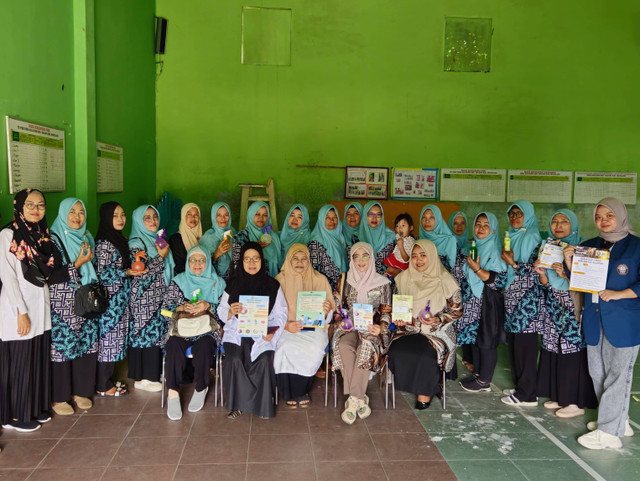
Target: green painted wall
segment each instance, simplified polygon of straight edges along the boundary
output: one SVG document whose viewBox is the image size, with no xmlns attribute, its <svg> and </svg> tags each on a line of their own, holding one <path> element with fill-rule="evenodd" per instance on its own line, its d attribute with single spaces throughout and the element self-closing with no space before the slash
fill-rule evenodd
<svg viewBox="0 0 640 481">
<path fill-rule="evenodd" d="M 636 1 L 624 0 L 611 5 L 598 0 L 578 0 L 527 2 L 519 0 L 446 0 L 442 2 L 361 0 L 286 1 L 258 2 L 263 6 L 293 8 L 291 67 L 249 66 L 240 64 L 242 2 L 193 0 L 188 7 L 171 0 L 157 0 L 157 14 L 170 20 L 163 74 L 157 80 L 157 193 L 168 190 L 185 201 L 197 201 L 205 211 L 217 200 L 227 200 L 236 211 L 239 206 L 239 182 L 262 182 L 272 175 L 275 179 L 281 219 L 293 200 L 306 202 L 314 212 L 325 201 L 342 198 L 344 171 L 340 169 L 312 169 L 295 167 L 302 164 L 324 166 L 369 165 L 408 167 L 470 167 L 632 171 L 638 169 L 640 97 L 636 91 L 639 76 L 640 16 Z M 494 29 L 491 74 L 442 72 L 444 16 L 492 17 Z M 590 207 L 576 209 L 586 223 Z M 503 212 L 507 205 L 490 204 L 491 211 Z M 634 220 L 640 226 L 640 209 L 633 208 Z M 545 217 L 554 206 L 545 206 L 540 217 Z"/>
<path fill-rule="evenodd" d="M 63 193 L 47 194 L 49 223 L 55 218 L 59 202 L 65 197 L 77 195 L 75 190 L 93 192 L 87 200 L 90 206 L 88 222 L 94 234 L 98 223 L 97 208 L 103 201 L 115 199 L 124 204 L 128 213 L 139 204 L 155 200 L 155 63 L 153 48 L 155 6 L 153 2 L 117 0 L 80 0 L 62 2 L 53 0 L 32 0 L 23 2 L 2 2 L 2 14 L 0 18 L 0 44 L 6 45 L 0 77 L 0 113 L 3 128 L 0 137 L 0 209 L 4 223 L 12 217 L 12 197 L 9 193 L 4 115 L 9 115 L 67 130 L 66 175 L 67 190 Z M 123 145 L 125 153 L 125 189 L 123 193 L 95 195 L 95 187 L 76 183 L 76 172 L 86 172 L 90 157 L 76 160 L 74 136 L 88 128 L 96 131 L 90 134 L 106 142 Z M 81 6 L 94 11 L 95 29 L 87 41 L 89 48 L 88 61 L 80 62 L 74 55 L 74 8 Z M 79 63 L 89 64 L 85 73 L 96 94 L 86 96 L 93 102 L 86 109 L 91 118 L 76 122 L 74 108 L 74 77 Z"/>
</svg>

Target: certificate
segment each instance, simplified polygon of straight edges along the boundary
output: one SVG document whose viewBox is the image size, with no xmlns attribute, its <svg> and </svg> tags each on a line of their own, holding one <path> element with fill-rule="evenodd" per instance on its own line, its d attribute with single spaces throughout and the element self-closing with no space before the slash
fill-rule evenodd
<svg viewBox="0 0 640 481">
<path fill-rule="evenodd" d="M 601 250 L 591 247 L 578 246 L 573 257 L 570 285 L 570 290 L 585 292 L 596 293 L 605 289 L 606 285 L 610 252 L 607 250 Z"/>
<path fill-rule="evenodd" d="M 539 255 L 540 264 L 548 268 L 552 268 L 552 264 L 557 263 L 563 263 L 564 261 L 563 249 L 569 244 L 558 239 L 548 238 Z"/>
<path fill-rule="evenodd" d="M 409 295 L 393 295 L 393 301 L 392 322 L 401 321 L 407 323 L 412 323 L 412 318 L 413 296 Z"/>
<path fill-rule="evenodd" d="M 238 322 L 238 335 L 241 337 L 258 337 L 267 335 L 269 296 L 257 296 L 239 295 L 239 301 L 242 305 L 241 313 L 237 316 Z"/>
<path fill-rule="evenodd" d="M 304 327 L 317 328 L 325 328 L 325 317 L 323 304 L 326 299 L 326 292 L 322 291 L 303 291 L 298 293 L 297 299 L 296 320 L 303 323 Z"/>
<path fill-rule="evenodd" d="M 353 322 L 355 330 L 361 330 L 365 331 L 368 330 L 368 326 L 373 324 L 373 306 L 370 304 L 359 304 L 355 303 L 352 305 L 353 315 Z"/>
</svg>

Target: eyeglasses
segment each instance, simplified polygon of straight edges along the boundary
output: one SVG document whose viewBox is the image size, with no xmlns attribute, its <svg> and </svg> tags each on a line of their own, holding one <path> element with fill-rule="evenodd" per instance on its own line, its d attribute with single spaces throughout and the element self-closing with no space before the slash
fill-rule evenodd
<svg viewBox="0 0 640 481">
<path fill-rule="evenodd" d="M 373 218 L 380 218 L 382 217 L 382 213 L 375 213 L 369 212 L 367 215 L 368 217 Z"/>
<path fill-rule="evenodd" d="M 511 218 L 517 218 L 524 217 L 524 215 L 522 211 L 511 211 L 508 213 L 508 217 Z"/>
<path fill-rule="evenodd" d="M 361 259 L 364 260 L 368 260 L 370 259 L 370 255 L 369 254 L 365 254 L 361 255 L 362 256 L 355 254 L 357 255 L 353 255 L 352 258 L 355 261 L 357 261 Z"/>
<path fill-rule="evenodd" d="M 159 216 L 156 214 L 152 215 L 147 215 L 143 216 L 143 221 L 159 220 Z"/>
<path fill-rule="evenodd" d="M 189 264 L 206 264 L 207 261 L 206 258 L 201 259 L 197 258 L 189 258 L 189 261 L 188 259 Z"/>
<path fill-rule="evenodd" d="M 261 258 L 258 256 L 254 257 L 245 257 L 243 258 L 243 262 L 248 263 L 257 263 L 261 261 Z"/>
<path fill-rule="evenodd" d="M 24 207 L 27 211 L 35 211 L 33 210 L 45 211 L 46 209 L 46 203 L 37 204 L 31 203 L 26 203 L 25 202 Z"/>
</svg>

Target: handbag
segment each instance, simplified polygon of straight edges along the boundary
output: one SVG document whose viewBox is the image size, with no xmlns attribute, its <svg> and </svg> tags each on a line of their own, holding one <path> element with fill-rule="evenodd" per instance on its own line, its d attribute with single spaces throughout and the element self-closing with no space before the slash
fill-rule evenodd
<svg viewBox="0 0 640 481">
<path fill-rule="evenodd" d="M 99 282 L 94 282 L 89 284 L 76 287 L 74 298 L 74 315 L 89 319 L 99 317 L 107 311 L 109 304 L 109 294 L 106 288 Z M 68 264 L 72 262 L 71 261 L 64 245 L 60 239 L 56 234 L 52 234 L 58 239 L 58 243 L 61 247 Z"/>
<path fill-rule="evenodd" d="M 179 312 L 174 320 L 170 335 L 186 338 L 192 338 L 218 330 L 219 326 L 211 314 L 206 313 L 193 316 L 185 312 Z"/>
</svg>

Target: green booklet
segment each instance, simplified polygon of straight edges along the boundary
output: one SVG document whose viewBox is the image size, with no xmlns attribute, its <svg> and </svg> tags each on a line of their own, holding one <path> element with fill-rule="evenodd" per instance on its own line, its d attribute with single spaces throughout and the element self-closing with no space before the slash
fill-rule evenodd
<svg viewBox="0 0 640 481">
<path fill-rule="evenodd" d="M 326 299 L 326 292 L 322 291 L 302 291 L 298 293 L 297 299 L 296 320 L 303 323 L 304 327 L 309 328 L 325 328 L 325 318 L 323 304 Z"/>
</svg>

